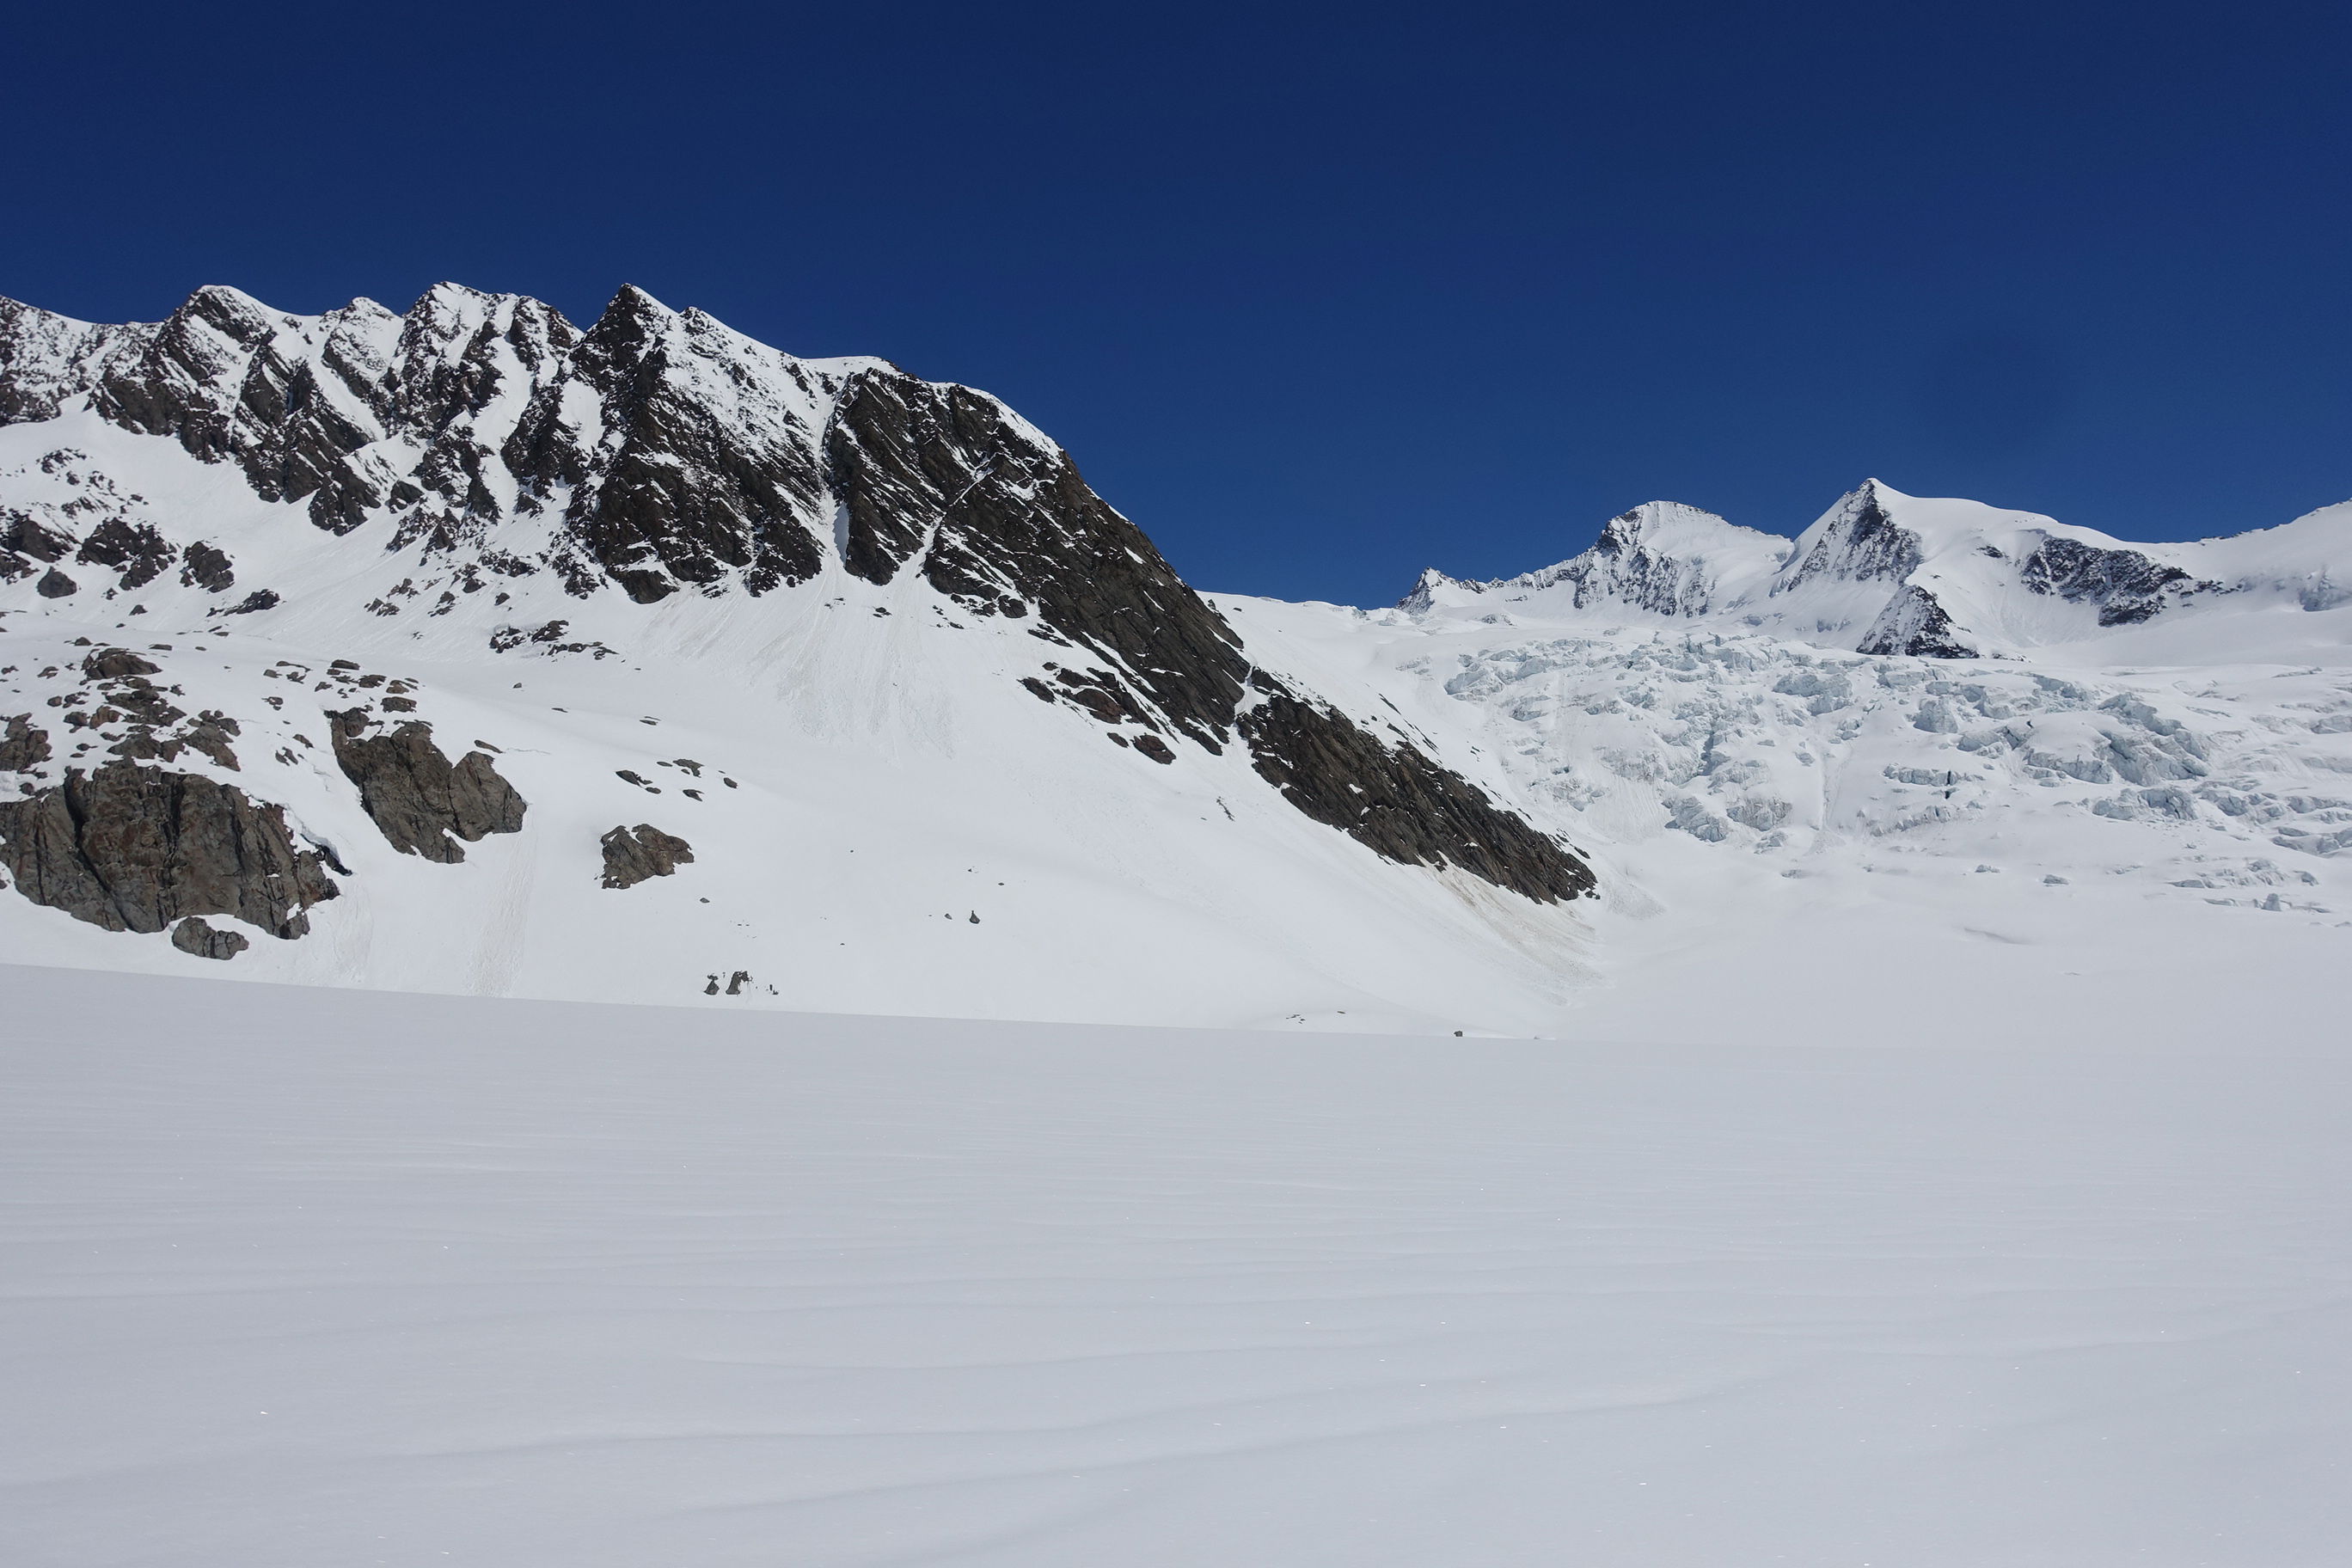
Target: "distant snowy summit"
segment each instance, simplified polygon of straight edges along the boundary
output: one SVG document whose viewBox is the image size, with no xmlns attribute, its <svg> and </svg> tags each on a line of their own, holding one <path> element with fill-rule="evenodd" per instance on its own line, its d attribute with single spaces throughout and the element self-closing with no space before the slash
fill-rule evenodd
<svg viewBox="0 0 2352 1568">
<path fill-rule="evenodd" d="M 1697 508 L 1654 500 L 1611 520 L 1591 549 L 1566 562 L 1513 578 L 1471 583 L 1430 569 L 1399 606 L 1412 614 L 1519 612 L 1545 618 L 1708 622 L 1868 654 L 1969 659 L 2095 638 L 2117 628 L 2253 612 L 2329 610 L 2352 602 L 2352 501 L 2326 508 L 2277 528 L 2185 544 L 2133 544 L 2044 517 L 1961 500 L 1912 498 L 1873 478 L 1841 500 L 1794 541 L 1738 525 Z"/>
</svg>

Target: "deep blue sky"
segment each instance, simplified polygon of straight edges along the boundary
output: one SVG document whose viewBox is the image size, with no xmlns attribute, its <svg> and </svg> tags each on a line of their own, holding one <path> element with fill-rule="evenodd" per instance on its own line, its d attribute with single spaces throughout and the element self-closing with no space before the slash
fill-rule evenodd
<svg viewBox="0 0 2352 1568">
<path fill-rule="evenodd" d="M 91 320 L 155 319 L 197 285 L 220 280 L 305 312 L 363 293 L 402 308 L 437 279 L 540 295 L 585 322 L 625 280 L 798 353 L 868 353 L 999 393 L 1069 447 L 1090 479 L 1203 587 L 1373 603 L 1393 600 L 1424 563 L 1481 576 L 1531 568 L 1580 550 L 1610 513 L 1662 496 L 1791 532 L 1868 473 L 1916 493 L 1971 495 L 2142 539 L 2181 538 L 2275 523 L 2352 491 L 2352 6 L 2165 5 L 1019 5 L 846 3 L 818 6 L 63 6 L 18 7 L 9 30 L 0 292 Z"/>
</svg>

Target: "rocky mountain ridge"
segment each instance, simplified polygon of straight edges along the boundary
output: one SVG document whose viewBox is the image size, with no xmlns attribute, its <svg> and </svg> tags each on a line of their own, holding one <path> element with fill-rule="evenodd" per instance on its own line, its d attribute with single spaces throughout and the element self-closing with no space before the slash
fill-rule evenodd
<svg viewBox="0 0 2352 1568">
<path fill-rule="evenodd" d="M 2072 932 L 2126 931 L 2147 952 L 2273 954 L 2259 926 L 2324 944 L 2346 917 L 2352 507 L 2230 540 L 2139 547 L 2037 516 L 1864 485 L 1793 541 L 1664 502 L 1634 509 L 1573 560 L 1491 584 L 1426 574 L 1404 606 L 1373 612 L 1196 595 L 1052 442 L 992 397 L 866 360 L 796 360 L 631 291 L 584 330 L 530 300 L 438 289 L 404 317 L 365 303 L 306 319 L 206 289 L 164 324 L 92 328 L 16 306 L 0 319 L 0 942 L 19 960 L 352 985 L 712 1005 L 1160 1023 L 1549 1034 L 1607 999 L 1595 982 L 1654 960 L 1695 1000 L 1719 985 L 1717 952 L 1762 952 L 1742 984 L 1801 998 L 1841 983 L 1791 932 L 1895 921 L 1929 987 L 1990 940 L 2063 992 Z"/>
<path fill-rule="evenodd" d="M 541 797 L 509 777 L 512 733 L 483 715 L 483 694 L 548 680 L 604 696 L 629 685 L 714 702 L 717 732 L 789 721 L 937 747 L 946 729 L 1012 741 L 1021 703 L 1051 725 L 1047 752 L 1108 739 L 1125 759 L 1114 793 L 1207 790 L 1227 821 L 1259 791 L 1308 834 L 1337 833 L 1370 853 L 1372 879 L 1437 871 L 1539 906 L 1582 899 L 1595 885 L 1580 858 L 1391 721 L 1351 717 L 1244 651 L 1233 631 L 1045 436 L 985 393 L 919 380 L 877 359 L 799 360 L 629 289 L 584 330 L 539 301 L 442 285 L 402 315 L 363 300 L 317 317 L 286 315 L 230 289 L 201 289 L 163 323 L 95 327 L 9 302 L 0 314 L 0 626 L 16 658 L 0 675 L 19 804 L 5 850 L 20 893 L 87 920 L 96 902 L 46 889 L 138 879 L 97 846 L 124 832 L 185 846 L 146 880 L 208 887 L 230 867 L 257 889 L 299 881 L 280 855 L 245 856 L 149 791 L 91 795 L 92 781 L 125 766 L 205 782 L 319 839 L 347 895 L 367 874 L 346 826 L 352 811 L 395 854 L 453 866 L 488 835 L 538 835 Z M 614 810 L 578 847 L 608 900 L 713 868 L 710 835 Z M 252 900 L 192 892 L 142 898 L 132 931 L 244 911 Z M 795 671 L 765 700 L 728 700 L 737 662 L 790 660 Z M 677 758 L 627 752 L 602 773 L 650 795 Z M 36 834 L 32 822 L 95 812 L 78 835 Z M 278 899 L 264 930 L 291 939 L 303 925 Z M 453 682 L 477 690 L 462 721 L 443 702 Z M 227 956 L 194 926 L 179 951 Z M 1167 788 L 1136 780 L 1134 764 L 1170 772 Z M 703 807 L 719 797 L 688 784 L 676 796 Z"/>
</svg>

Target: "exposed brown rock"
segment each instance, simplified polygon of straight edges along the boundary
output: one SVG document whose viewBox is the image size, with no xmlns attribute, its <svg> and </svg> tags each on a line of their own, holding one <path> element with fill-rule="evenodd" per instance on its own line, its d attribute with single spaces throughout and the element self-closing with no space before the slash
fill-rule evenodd
<svg viewBox="0 0 2352 1568">
<path fill-rule="evenodd" d="M 241 933 L 216 930 L 201 917 L 191 916 L 182 921 L 173 931 L 172 941 L 175 947 L 194 956 L 222 961 L 228 961 L 251 944 Z"/>
<path fill-rule="evenodd" d="M 226 914 L 289 940 L 308 931 L 307 907 L 338 895 L 314 851 L 296 849 L 281 809 L 200 775 L 166 772 L 117 760 L 89 773 L 69 768 L 62 784 L 21 799 L 0 802 L 0 857 L 26 897 L 104 928 L 152 933 L 188 915 Z"/>
<path fill-rule="evenodd" d="M 341 769 L 360 789 L 362 806 L 395 849 L 442 863 L 462 863 L 466 853 L 457 839 L 474 843 L 488 834 L 520 832 L 528 805 L 499 773 L 486 752 L 469 752 L 454 767 L 434 742 L 429 723 L 410 720 L 383 733 L 371 735 L 369 714 L 357 709 L 330 715 L 331 745 Z"/>
<path fill-rule="evenodd" d="M 602 837 L 604 869 L 601 885 L 607 889 L 625 889 L 653 877 L 672 875 L 677 866 L 696 859 L 688 842 L 642 823 L 634 829 L 618 826 Z"/>
<path fill-rule="evenodd" d="M 48 760 L 52 754 L 47 732 L 32 726 L 28 716 L 19 715 L 6 718 L 4 731 L 0 731 L 0 771 L 23 772 Z"/>
<path fill-rule="evenodd" d="M 133 676 L 151 676 L 160 673 L 160 668 L 139 655 L 120 647 L 103 647 L 95 649 L 83 659 L 82 668 L 86 677 L 95 679 L 120 679 Z"/>
</svg>

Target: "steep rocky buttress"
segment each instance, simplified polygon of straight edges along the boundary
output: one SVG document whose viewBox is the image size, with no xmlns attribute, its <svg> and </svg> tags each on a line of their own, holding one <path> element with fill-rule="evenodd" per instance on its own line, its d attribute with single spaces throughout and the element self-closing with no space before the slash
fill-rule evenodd
<svg viewBox="0 0 2352 1568">
<path fill-rule="evenodd" d="M 919 379 L 878 358 L 800 360 L 627 288 L 584 330 L 541 301 L 442 285 L 402 314 L 363 300 L 315 317 L 287 315 L 228 288 L 200 289 L 161 323 L 94 326 L 0 300 L 0 632 L 46 625 L 74 650 L 1 666 L 0 756 L 0 865 L 26 898 L 110 930 L 161 934 L 190 956 L 232 960 L 250 943 L 221 919 L 293 939 L 355 873 L 311 824 L 364 819 L 394 852 L 454 867 L 486 837 L 533 831 L 490 741 L 445 750 L 415 678 L 363 671 L 362 656 L 414 648 L 421 658 L 520 668 L 539 659 L 641 665 L 631 647 L 658 625 L 673 646 L 750 620 L 846 635 L 824 613 L 859 595 L 869 615 L 918 622 L 940 669 L 983 647 L 1009 700 L 1025 689 L 1072 731 L 1104 737 L 1144 770 L 1132 788 L 1220 791 L 1192 771 L 1273 791 L 1313 834 L 1334 830 L 1398 867 L 1452 869 L 1540 903 L 1580 898 L 1594 882 L 1583 861 L 1387 725 L 1369 728 L 1296 681 L 1255 666 L 1220 612 L 1185 584 L 1140 530 L 1094 492 L 1066 452 L 988 394 Z M 600 843 L 606 889 L 671 875 L 698 856 L 668 822 L 614 828 Z M 576 788 L 614 777 L 660 795 L 644 767 L 575 766 Z M 695 831 L 706 865 L 734 848 Z M 263 679 L 236 685 L 231 650 Z"/>
<path fill-rule="evenodd" d="M 1063 450 L 985 393 L 920 380 L 877 359 L 798 360 L 629 288 L 584 331 L 540 301 L 442 285 L 402 315 L 363 300 L 318 317 L 288 316 L 228 288 L 202 289 L 163 323 L 95 328 L 13 303 L 0 304 L 0 417 L 20 424 L 85 413 L 239 473 L 257 500 L 295 507 L 314 531 L 309 555 L 355 552 L 368 586 L 337 613 L 479 624 L 484 652 L 611 653 L 546 612 L 569 600 L 766 597 L 837 572 L 878 585 L 913 575 L 938 595 L 941 614 L 1018 626 L 1034 638 L 1034 667 L 1019 683 L 1154 763 L 1244 746 L 1256 771 L 1304 814 L 1402 865 L 1449 866 L 1543 902 L 1590 889 L 1582 862 L 1398 736 L 1375 736 L 1320 700 L 1252 666 L 1226 622 L 1178 576 L 1140 530 L 1096 495 Z M 162 499 L 138 493 L 87 453 L 62 445 L 18 476 L 0 476 L 0 574 L 71 615 L 95 598 L 143 614 L 152 600 L 262 630 L 305 608 Z M 331 723 L 334 758 L 388 841 L 404 852 L 453 863 L 482 835 L 520 830 L 524 805 L 479 751 L 451 763 L 421 724 L 340 714 Z M 234 719 L 167 731 L 182 746 L 226 745 Z"/>
</svg>

